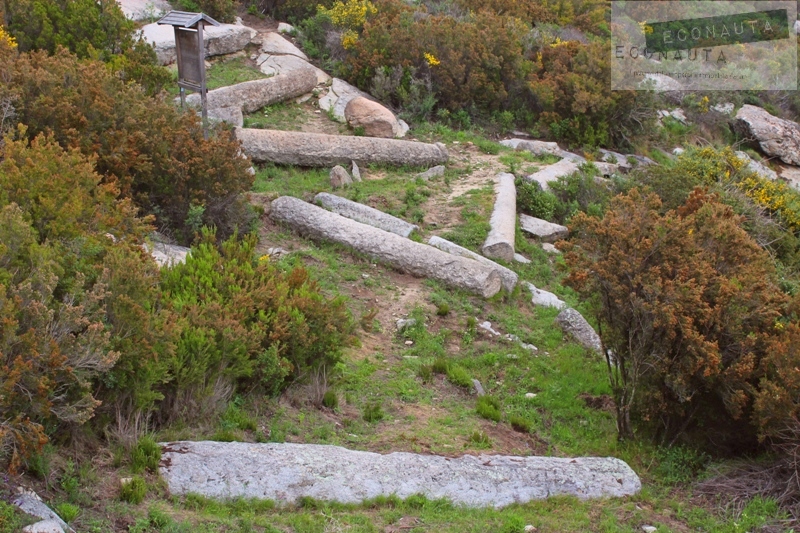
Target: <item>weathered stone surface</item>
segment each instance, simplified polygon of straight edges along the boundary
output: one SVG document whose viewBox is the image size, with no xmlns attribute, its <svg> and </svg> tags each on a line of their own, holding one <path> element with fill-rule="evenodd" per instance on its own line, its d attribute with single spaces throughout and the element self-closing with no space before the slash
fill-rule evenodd
<svg viewBox="0 0 800 533">
<path fill-rule="evenodd" d="M 755 140 L 760 148 L 765 154 L 779 158 L 784 162 L 791 165 L 800 165 L 800 127 L 797 123 L 776 117 L 759 107 L 746 104 L 737 112 L 734 122 L 734 128 L 738 133 L 746 138 Z"/>
<path fill-rule="evenodd" d="M 261 51 L 267 54 L 274 55 L 292 55 L 307 61 L 309 57 L 292 43 L 278 33 L 272 32 L 262 34 Z"/>
<path fill-rule="evenodd" d="M 327 240 L 343 244 L 383 262 L 403 272 L 422 277 L 437 279 L 449 286 L 461 288 L 488 298 L 499 292 L 502 286 L 500 275 L 493 269 L 476 261 L 448 254 L 435 248 L 341 216 L 293 197 L 280 197 L 272 202 L 270 216 L 276 221 L 287 225 L 297 231 L 312 238 Z"/>
<path fill-rule="evenodd" d="M 559 149 L 553 154 L 561 158 L 579 165 L 586 163 L 588 161 L 584 157 L 571 152 L 565 150 Z"/>
<path fill-rule="evenodd" d="M 316 195 L 314 202 L 338 214 L 348 218 L 407 238 L 415 230 L 419 230 L 418 226 L 368 206 L 338 196 L 323 192 Z"/>
<path fill-rule="evenodd" d="M 363 181 L 362 180 L 361 176 L 360 169 L 355 161 L 351 161 L 351 165 L 352 171 L 351 173 L 354 181 L 359 182 Z"/>
<path fill-rule="evenodd" d="M 499 258 L 510 262 L 514 260 L 515 247 L 516 211 L 516 199 L 515 176 L 509 173 L 502 173 L 498 175 L 495 188 L 496 198 L 493 211 L 490 220 L 490 230 L 481 250 L 484 256 L 492 258 Z"/>
<path fill-rule="evenodd" d="M 482 385 L 479 380 L 475 379 L 472 379 L 473 386 L 477 395 L 480 396 L 485 396 L 486 394 L 484 389 Z"/>
<path fill-rule="evenodd" d="M 212 108 L 208 109 L 208 118 L 213 121 L 221 122 L 225 122 L 234 126 L 235 127 L 243 127 L 243 116 L 242 109 L 237 106 L 232 106 L 230 107 L 226 107 Z"/>
<path fill-rule="evenodd" d="M 800 191 L 800 168 L 792 166 L 785 166 L 781 165 L 779 168 L 778 174 L 781 180 L 785 181 L 792 187 Z"/>
<path fill-rule="evenodd" d="M 632 166 L 625 155 L 615 152 L 603 149 L 599 150 L 602 155 L 602 161 L 618 165 L 623 171 L 631 170 Z"/>
<path fill-rule="evenodd" d="M 524 178 L 530 182 L 538 182 L 544 190 L 549 190 L 549 183 L 558 180 L 561 176 L 566 176 L 578 171 L 578 164 L 565 158 L 560 161 Z"/>
<path fill-rule="evenodd" d="M 38 495 L 32 492 L 24 492 L 13 497 L 12 503 L 24 512 L 30 515 L 41 519 L 45 521 L 52 521 L 58 524 L 63 531 L 72 532 L 74 531 L 51 509 L 40 499 Z"/>
<path fill-rule="evenodd" d="M 169 3 L 164 0 L 117 0 L 121 9 L 127 18 L 136 21 L 153 20 L 162 16 L 171 9 Z"/>
<path fill-rule="evenodd" d="M 353 128 L 363 128 L 365 135 L 372 137 L 393 138 L 400 137 L 404 134 L 394 114 L 381 104 L 360 96 L 350 100 L 345 107 L 345 117 L 349 125 Z"/>
<path fill-rule="evenodd" d="M 593 162 L 594 166 L 598 169 L 601 175 L 607 177 L 611 176 L 620 172 L 620 166 L 615 164 L 604 162 Z"/>
<path fill-rule="evenodd" d="M 568 228 L 564 226 L 552 223 L 545 220 L 522 214 L 519 215 L 521 229 L 526 232 L 538 238 L 543 242 L 551 243 L 568 237 Z"/>
<path fill-rule="evenodd" d="M 561 251 L 556 248 L 553 244 L 549 243 L 542 243 L 541 246 L 544 251 L 550 254 L 557 254 L 555 255 L 561 254 Z"/>
<path fill-rule="evenodd" d="M 536 306 L 551 307 L 559 309 L 564 309 L 566 306 L 565 302 L 559 298 L 553 293 L 539 289 L 529 282 L 525 282 L 527 287 L 532 295 L 532 304 Z"/>
<path fill-rule="evenodd" d="M 421 493 L 430 498 L 446 498 L 458 504 L 474 507 L 498 507 L 561 495 L 573 495 L 583 499 L 633 495 L 641 489 L 640 480 L 627 464 L 617 458 L 591 458 L 520 457 L 489 455 L 467 455 L 455 458 L 398 452 L 385 455 L 324 445 L 284 443 L 267 443 L 175 442 L 164 445 L 160 470 L 171 494 L 182 495 L 191 492 L 207 497 L 225 499 L 238 497 L 268 499 L 290 503 L 306 496 L 325 501 L 356 503 L 379 496 L 395 495 L 402 498 Z"/>
<path fill-rule="evenodd" d="M 520 151 L 528 151 L 536 155 L 541 155 L 548 154 L 555 155 L 561 150 L 557 143 L 534 140 L 530 140 L 514 138 L 500 141 L 500 144 Z"/>
<path fill-rule="evenodd" d="M 511 293 L 518 282 L 519 278 L 517 274 L 511 270 L 494 262 L 487 258 L 449 241 L 437 236 L 433 236 L 428 240 L 428 244 L 450 254 L 475 260 L 484 264 L 496 270 L 502 278 L 503 288 Z"/>
<path fill-rule="evenodd" d="M 514 257 L 514 261 L 524 264 L 530 264 L 531 260 L 522 255 L 518 253 L 515 253 Z"/>
<path fill-rule="evenodd" d="M 204 26 L 204 38 L 207 57 L 234 53 L 245 48 L 251 41 L 257 32 L 251 28 L 245 26 L 233 24 L 222 24 L 218 26 Z M 176 61 L 176 52 L 173 26 L 159 25 L 153 23 L 142 26 L 141 33 L 145 40 L 154 46 L 159 64 L 166 65 Z"/>
<path fill-rule="evenodd" d="M 426 181 L 430 180 L 431 178 L 441 176 L 445 174 L 446 168 L 444 165 L 437 165 L 423 172 L 416 174 L 416 177 L 421 178 Z"/>
<path fill-rule="evenodd" d="M 727 102 L 729 103 L 714 104 L 716 105 L 711 106 L 711 110 L 719 113 L 727 115 L 731 115 L 734 111 L 735 107 L 733 103 Z"/>
<path fill-rule="evenodd" d="M 594 329 L 579 312 L 571 308 L 567 308 L 560 312 L 556 318 L 556 322 L 561 328 L 564 333 L 571 335 L 579 344 L 598 353 L 602 353 L 602 346 L 600 338 Z"/>
<path fill-rule="evenodd" d="M 342 166 L 336 165 L 331 170 L 329 174 L 330 182 L 331 185 L 334 189 L 344 187 L 352 184 L 352 180 L 350 176 L 347 172 Z"/>
<path fill-rule="evenodd" d="M 358 164 L 379 163 L 425 167 L 447 163 L 448 156 L 446 148 L 440 144 L 431 144 L 393 139 L 387 139 L 353 136 L 345 136 L 298 132 L 239 128 L 236 133 L 243 146 L 243 151 L 255 161 L 318 167 L 339 164 L 345 165 L 357 160 Z"/>
<path fill-rule="evenodd" d="M 681 147 L 677 147 L 672 150 L 672 154 L 676 156 L 682 155 L 685 151 L 685 149 Z"/>
<path fill-rule="evenodd" d="M 333 117 L 340 122 L 346 123 L 347 121 L 345 114 L 345 110 L 348 103 L 353 99 L 359 97 L 363 97 L 374 101 L 373 97 L 357 88 L 338 78 L 333 78 L 331 85 L 328 90 L 328 93 L 319 100 L 319 105 L 322 110 L 331 112 Z"/>
<path fill-rule="evenodd" d="M 278 24 L 277 31 L 280 33 L 291 33 L 295 31 L 295 27 L 293 25 L 283 22 L 279 22 Z"/>
<path fill-rule="evenodd" d="M 158 242 L 150 244 L 144 244 L 143 247 L 152 256 L 159 266 L 171 266 L 177 264 L 184 263 L 187 257 L 190 252 L 190 248 Z"/>
<path fill-rule="evenodd" d="M 264 53 L 257 57 L 256 62 L 261 72 L 268 76 L 273 76 L 283 74 L 291 74 L 296 71 L 305 70 L 309 69 L 314 71 L 317 85 L 328 83 L 332 79 L 329 75 L 317 67 L 302 58 L 292 55 L 272 55 Z"/>
<path fill-rule="evenodd" d="M 316 87 L 316 77 L 312 69 L 304 69 L 267 78 L 249 81 L 208 91 L 207 96 L 208 108 L 213 109 L 231 107 L 238 107 L 244 113 L 250 113 L 258 110 L 265 106 L 305 94 Z M 201 104 L 200 95 L 196 92 L 186 96 L 186 103 L 198 108 Z"/>
<path fill-rule="evenodd" d="M 64 533 L 64 530 L 59 522 L 55 520 L 43 520 L 22 528 L 22 533 Z"/>
<path fill-rule="evenodd" d="M 745 152 L 741 151 L 736 151 L 735 153 L 736 157 L 744 161 L 747 165 L 747 169 L 765 179 L 774 180 L 778 179 L 778 174 L 774 171 L 770 169 L 760 162 L 753 159 Z"/>
</svg>

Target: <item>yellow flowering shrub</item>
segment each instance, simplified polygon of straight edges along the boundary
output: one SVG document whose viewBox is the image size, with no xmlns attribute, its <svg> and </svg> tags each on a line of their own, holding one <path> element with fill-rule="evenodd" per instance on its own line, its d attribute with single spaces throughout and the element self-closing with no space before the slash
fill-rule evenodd
<svg viewBox="0 0 800 533">
<path fill-rule="evenodd" d="M 738 188 L 759 205 L 779 215 L 782 220 L 793 230 L 800 230 L 800 194 L 784 182 L 767 180 L 755 174 L 751 174 L 736 184 Z"/>
<path fill-rule="evenodd" d="M 15 38 L 11 35 L 0 25 L 0 43 L 9 47 L 13 49 L 17 47 L 17 42 Z"/>
<path fill-rule="evenodd" d="M 440 64 L 441 63 L 433 54 L 426 52 L 423 54 L 426 62 L 429 66 L 436 66 Z"/>
<path fill-rule="evenodd" d="M 342 34 L 341 41 L 342 47 L 347 50 L 354 47 L 358 39 L 358 34 L 355 30 L 349 29 Z"/>
<path fill-rule="evenodd" d="M 337 0 L 330 9 L 320 5 L 317 6 L 318 13 L 329 16 L 334 25 L 341 28 L 354 29 L 360 29 L 364 24 L 368 15 L 377 14 L 377 9 L 370 0 L 347 0 L 345 1 Z M 343 47 L 344 45 L 344 36 L 343 38 Z"/>
</svg>

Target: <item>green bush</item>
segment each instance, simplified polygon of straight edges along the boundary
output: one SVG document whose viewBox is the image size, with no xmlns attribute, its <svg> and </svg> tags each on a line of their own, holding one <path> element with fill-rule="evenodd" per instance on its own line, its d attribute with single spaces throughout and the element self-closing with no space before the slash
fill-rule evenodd
<svg viewBox="0 0 800 533">
<path fill-rule="evenodd" d="M 237 3 L 232 0 L 177 0 L 178 6 L 185 11 L 196 12 L 202 12 L 206 14 L 220 22 L 231 23 L 235 21 Z"/>
<path fill-rule="evenodd" d="M 373 422 L 377 422 L 383 419 L 385 415 L 382 409 L 381 403 L 378 399 L 367 403 L 363 410 L 363 419 L 367 422 L 371 423 Z"/>
<path fill-rule="evenodd" d="M 499 422 L 502 418 L 501 409 L 501 405 L 498 399 L 488 395 L 484 395 L 477 398 L 476 412 L 483 418 L 497 422 Z"/>
<path fill-rule="evenodd" d="M 135 473 L 140 473 L 147 470 L 153 473 L 157 473 L 161 457 L 162 452 L 161 448 L 151 435 L 147 435 L 139 439 L 139 440 L 131 452 L 131 471 Z"/>
<path fill-rule="evenodd" d="M 147 493 L 147 483 L 143 477 L 136 475 L 120 486 L 120 500 L 136 505 L 140 504 L 144 499 Z"/>
<path fill-rule="evenodd" d="M 478 447 L 483 448 L 490 448 L 492 444 L 490 437 L 483 431 L 475 431 L 470 435 L 469 440 L 470 442 Z"/>
<path fill-rule="evenodd" d="M 516 180 L 517 202 L 517 210 L 527 215 L 549 221 L 554 220 L 554 213 L 558 199 L 551 193 L 543 190 L 539 184 L 530 182 L 524 179 L 519 178 Z"/>
<path fill-rule="evenodd" d="M 16 533 L 21 530 L 24 523 L 23 521 L 23 513 L 15 506 L 4 501 L 0 500 L 0 533 Z"/>
<path fill-rule="evenodd" d="M 447 377 L 450 382 L 458 386 L 465 388 L 472 387 L 472 380 L 470 374 L 461 365 L 453 364 L 447 368 Z"/>
<path fill-rule="evenodd" d="M 442 374 L 447 374 L 450 364 L 446 359 L 442 358 L 437 358 L 433 363 L 431 368 L 433 373 Z"/>
<path fill-rule="evenodd" d="M 67 523 L 72 523 L 76 519 L 80 512 L 80 508 L 76 505 L 64 502 L 57 505 L 55 509 L 58 515 Z"/>
<path fill-rule="evenodd" d="M 336 409 L 339 404 L 338 396 L 334 390 L 330 389 L 325 392 L 323 396 L 322 402 L 323 406 L 324 406 L 330 409 Z"/>
</svg>

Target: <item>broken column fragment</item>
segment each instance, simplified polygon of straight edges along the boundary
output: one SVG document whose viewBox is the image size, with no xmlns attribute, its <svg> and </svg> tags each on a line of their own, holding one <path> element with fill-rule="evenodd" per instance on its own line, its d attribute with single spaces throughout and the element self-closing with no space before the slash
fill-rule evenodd
<svg viewBox="0 0 800 533">
<path fill-rule="evenodd" d="M 497 270 L 502 279 L 504 289 L 511 293 L 515 287 L 519 278 L 517 274 L 511 270 L 495 262 L 468 249 L 437 236 L 434 236 L 429 239 L 428 244 L 448 253 L 478 261 Z"/>
<path fill-rule="evenodd" d="M 482 252 L 486 257 L 502 259 L 511 262 L 514 258 L 514 253 L 516 214 L 516 197 L 515 178 L 513 174 L 500 173 L 496 187 L 497 194 L 493 212 L 490 219 L 491 229 L 482 248 Z"/>
<path fill-rule="evenodd" d="M 296 198 L 284 196 L 276 199 L 271 204 L 270 217 L 309 237 L 343 244 L 383 262 L 401 271 L 414 275 L 438 280 L 449 286 L 463 289 L 488 298 L 499 292 L 502 287 L 501 279 L 497 271 L 476 261 L 451 255 L 432 247 L 368 225 L 346 218 Z"/>
<path fill-rule="evenodd" d="M 328 209 L 333 212 L 348 218 L 407 238 L 415 230 L 419 230 L 418 226 L 368 206 L 325 192 L 316 195 L 313 202 Z"/>
<path fill-rule="evenodd" d="M 326 134 L 240 128 L 235 131 L 243 146 L 243 152 L 257 162 L 263 162 L 314 167 L 339 165 L 346 165 L 354 161 L 361 165 L 372 163 L 382 163 L 394 165 L 419 166 L 429 167 L 447 162 L 448 154 L 444 145 L 372 137 L 330 135 Z"/>
</svg>

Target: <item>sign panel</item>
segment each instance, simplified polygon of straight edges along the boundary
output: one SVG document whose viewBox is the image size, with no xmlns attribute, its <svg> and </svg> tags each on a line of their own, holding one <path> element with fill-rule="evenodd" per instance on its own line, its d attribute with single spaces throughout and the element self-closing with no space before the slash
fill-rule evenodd
<svg viewBox="0 0 800 533">
<path fill-rule="evenodd" d="M 205 58 L 201 56 L 201 48 L 198 39 L 198 32 L 193 30 L 182 29 L 175 27 L 176 41 L 176 46 L 179 51 L 178 56 L 178 73 L 179 81 L 184 81 L 194 85 L 201 86 L 204 76 Z"/>
</svg>

